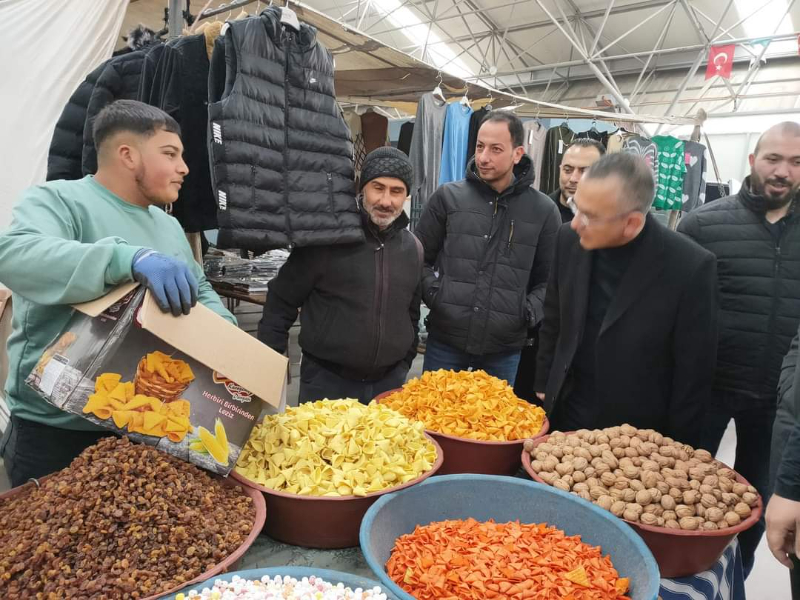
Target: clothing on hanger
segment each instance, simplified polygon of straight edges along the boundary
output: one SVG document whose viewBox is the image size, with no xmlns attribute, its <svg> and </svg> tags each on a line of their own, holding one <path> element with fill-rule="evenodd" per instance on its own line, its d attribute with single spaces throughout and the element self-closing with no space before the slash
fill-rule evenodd
<svg viewBox="0 0 800 600">
<path fill-rule="evenodd" d="M 207 111 L 209 60 L 207 52 L 207 41 L 204 32 L 174 39 L 168 42 L 159 64 L 154 81 L 154 90 L 159 89 L 157 106 L 174 118 L 180 126 L 184 150 L 183 158 L 189 169 L 179 193 L 179 197 L 172 207 L 172 212 L 187 233 L 198 232 L 217 227 L 216 205 L 210 175 L 207 139 L 208 134 Z"/>
<path fill-rule="evenodd" d="M 523 125 L 524 131 L 524 144 L 525 152 L 531 157 L 534 167 L 534 181 L 532 185 L 535 189 L 540 190 L 542 173 L 542 169 L 544 158 L 547 129 L 538 119 L 525 121 Z"/>
<path fill-rule="evenodd" d="M 388 118 L 372 110 L 369 110 L 361 115 L 361 129 L 363 136 L 366 155 L 373 150 L 387 145 L 386 143 L 388 131 Z"/>
<path fill-rule="evenodd" d="M 401 125 L 397 147 L 400 150 L 409 155 L 414 129 L 414 121 L 412 120 L 406 122 Z"/>
<path fill-rule="evenodd" d="M 575 134 L 565 122 L 560 125 L 552 128 L 546 134 L 544 158 L 542 168 L 542 182 L 539 190 L 548 195 L 553 193 L 559 186 L 559 174 L 561 161 L 563 154 L 575 138 Z"/>
<path fill-rule="evenodd" d="M 576 134 L 576 139 L 591 139 L 597 141 L 602 141 L 602 133 L 595 128 L 593 128 Z"/>
<path fill-rule="evenodd" d="M 218 212 L 218 247 L 238 248 L 259 252 L 277 248 L 356 243 L 364 240 L 361 215 L 355 197 L 352 139 L 336 99 L 332 53 L 319 41 L 315 27 L 298 23 L 298 31 L 283 24 L 283 10 L 273 5 L 256 17 L 227 22 L 224 32 L 215 43 L 209 71 L 208 136 L 209 160 Z M 244 77 L 248 93 L 233 93 L 242 83 Z M 280 87 L 283 82 L 288 82 L 286 93 Z"/>
<path fill-rule="evenodd" d="M 652 141 L 658 147 L 658 174 L 655 199 L 653 205 L 657 209 L 667 210 L 680 209 L 682 205 L 684 178 L 686 172 L 685 151 L 685 142 L 671 136 L 655 136 Z"/>
<path fill-rule="evenodd" d="M 652 170 L 655 177 L 658 178 L 660 157 L 658 147 L 653 140 L 634 134 L 627 132 L 623 132 L 623 146 L 622 151 L 637 155 L 643 157 Z"/>
<path fill-rule="evenodd" d="M 706 147 L 701 143 L 690 141 L 685 141 L 685 160 L 686 170 L 684 181 L 682 203 L 682 210 L 686 212 L 690 211 L 701 206 L 705 203 L 706 195 L 706 162 L 705 155 Z"/>
<path fill-rule="evenodd" d="M 618 130 L 610 134 L 606 146 L 607 152 L 610 153 L 621 152 L 623 148 L 624 144 L 625 137 L 625 133 L 623 129 L 618 129 Z"/>
<path fill-rule="evenodd" d="M 465 105 L 460 101 L 450 102 L 447 108 L 443 138 L 442 160 L 438 184 L 443 184 L 464 179 L 465 173 L 468 139 L 469 135 L 470 119 L 473 111 L 470 107 Z"/>
<path fill-rule="evenodd" d="M 161 57 L 165 51 L 166 44 L 165 43 L 155 44 L 146 49 L 137 91 L 137 100 L 149 104 L 156 106 L 158 105 L 158 96 L 161 90 L 154 90 L 154 83 Z"/>
<path fill-rule="evenodd" d="M 474 111 L 470 117 L 468 138 L 467 147 L 467 155 L 465 163 L 465 167 L 470 162 L 474 155 L 477 142 L 477 136 L 479 128 L 489 111 L 485 106 L 479 109 Z"/>
<path fill-rule="evenodd" d="M 419 100 L 409 157 L 414 170 L 414 185 L 412 190 L 411 223 L 413 228 L 420 217 L 430 195 L 437 189 L 441 162 L 443 136 L 447 107 L 447 103 L 430 93 L 426 93 Z"/>
</svg>

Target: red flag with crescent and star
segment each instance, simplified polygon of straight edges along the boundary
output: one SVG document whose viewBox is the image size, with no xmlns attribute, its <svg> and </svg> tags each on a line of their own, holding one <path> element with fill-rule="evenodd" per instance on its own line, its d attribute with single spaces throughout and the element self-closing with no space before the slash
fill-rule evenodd
<svg viewBox="0 0 800 600">
<path fill-rule="evenodd" d="M 709 49 L 709 58 L 705 78 L 707 80 L 717 76 L 727 79 L 731 77 L 735 49 L 735 45 L 727 45 L 723 46 L 714 46 Z"/>
</svg>

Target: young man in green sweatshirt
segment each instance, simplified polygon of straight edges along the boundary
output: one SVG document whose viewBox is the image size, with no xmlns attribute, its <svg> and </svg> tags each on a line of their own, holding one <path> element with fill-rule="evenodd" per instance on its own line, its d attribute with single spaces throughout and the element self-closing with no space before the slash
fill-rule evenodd
<svg viewBox="0 0 800 600">
<path fill-rule="evenodd" d="M 24 383 L 44 350 L 58 337 L 73 313 L 71 305 L 97 299 L 118 285 L 136 280 L 148 288 L 163 311 L 186 315 L 197 301 L 235 324 L 235 319 L 224 307 L 194 259 L 180 224 L 162 209 L 175 200 L 188 169 L 183 160 L 179 125 L 162 110 L 137 102 L 121 100 L 106 107 L 95 119 L 93 132 L 98 155 L 98 173 L 73 181 L 53 181 L 28 189 L 14 209 L 10 228 L 0 235 L 0 281 L 13 291 L 13 330 L 8 342 L 9 374 L 4 394 L 12 416 L 0 447 L 5 466 L 13 487 L 63 468 L 84 449 L 109 432 L 49 404 Z"/>
</svg>

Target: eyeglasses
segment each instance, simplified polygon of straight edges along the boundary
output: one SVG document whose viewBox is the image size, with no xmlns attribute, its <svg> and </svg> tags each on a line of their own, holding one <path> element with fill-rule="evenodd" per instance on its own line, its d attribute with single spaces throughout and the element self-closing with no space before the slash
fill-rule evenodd
<svg viewBox="0 0 800 600">
<path fill-rule="evenodd" d="M 573 198 L 568 198 L 567 202 L 567 206 L 583 226 L 587 227 L 591 225 L 596 225 L 621 219 L 631 214 L 634 210 L 627 211 L 610 217 L 589 217 L 580 211 Z"/>
</svg>

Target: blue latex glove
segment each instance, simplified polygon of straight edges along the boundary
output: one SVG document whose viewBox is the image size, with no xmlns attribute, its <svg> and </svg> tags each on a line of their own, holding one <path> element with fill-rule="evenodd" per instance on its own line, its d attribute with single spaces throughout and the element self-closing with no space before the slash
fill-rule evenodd
<svg viewBox="0 0 800 600">
<path fill-rule="evenodd" d="M 171 311 L 174 316 L 189 314 L 190 310 L 197 303 L 198 285 L 197 281 L 187 265 L 182 261 L 149 249 L 142 249 L 135 254 L 132 263 L 132 272 L 134 279 L 146 287 L 152 294 L 161 310 L 165 312 Z"/>
</svg>

